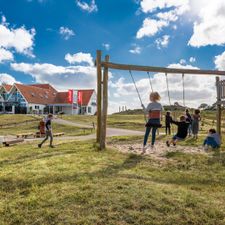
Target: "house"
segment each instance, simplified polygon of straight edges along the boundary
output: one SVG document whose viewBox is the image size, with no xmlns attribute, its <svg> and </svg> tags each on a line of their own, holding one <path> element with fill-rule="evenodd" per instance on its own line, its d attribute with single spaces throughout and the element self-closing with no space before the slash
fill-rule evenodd
<svg viewBox="0 0 225 225">
<path fill-rule="evenodd" d="M 23 114 L 30 113 L 43 114 L 48 113 L 59 114 L 57 113 L 72 114 L 77 114 L 94 115 L 97 109 L 96 106 L 96 93 L 94 89 L 88 90 L 70 90 L 63 92 L 57 91 L 54 87 L 49 84 L 38 84 L 26 85 L 17 83 L 13 85 L 8 85 L 4 84 L 0 86 L 0 112 L 3 113 Z"/>
</svg>

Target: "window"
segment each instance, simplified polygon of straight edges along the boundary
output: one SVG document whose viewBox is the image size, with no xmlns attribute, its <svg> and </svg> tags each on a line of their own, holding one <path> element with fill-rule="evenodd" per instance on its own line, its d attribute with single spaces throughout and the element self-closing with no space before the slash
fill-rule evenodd
<svg viewBox="0 0 225 225">
<path fill-rule="evenodd" d="M 39 109 L 39 106 L 35 105 L 35 109 Z"/>
<path fill-rule="evenodd" d="M 88 113 L 91 113 L 92 112 L 92 108 L 90 107 L 88 107 Z"/>
</svg>

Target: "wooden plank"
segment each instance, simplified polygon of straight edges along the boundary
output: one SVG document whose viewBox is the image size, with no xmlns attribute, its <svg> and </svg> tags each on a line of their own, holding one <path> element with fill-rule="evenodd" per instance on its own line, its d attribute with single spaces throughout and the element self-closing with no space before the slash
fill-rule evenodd
<svg viewBox="0 0 225 225">
<path fill-rule="evenodd" d="M 217 95 L 217 113 L 216 117 L 217 123 L 217 131 L 221 136 L 221 119 L 222 115 L 221 106 L 220 101 L 221 103 L 221 90 L 220 86 L 221 86 L 220 78 L 218 77 L 216 77 L 216 81 Z"/>
<path fill-rule="evenodd" d="M 121 64 L 109 62 L 103 62 L 101 63 L 102 67 L 107 67 L 110 69 L 126 70 L 137 71 L 151 72 L 173 74 L 184 74 L 203 75 L 218 75 L 225 76 L 225 71 L 209 70 L 201 70 L 193 69 L 169 68 L 159 67 L 145 66 L 131 65 Z"/>
<path fill-rule="evenodd" d="M 3 142 L 3 145 L 7 146 L 7 147 L 13 144 L 15 144 L 20 143 L 24 141 L 24 139 L 14 139 L 12 140 L 8 140 Z"/>
<path fill-rule="evenodd" d="M 99 50 L 97 50 L 96 66 L 97 68 L 97 127 L 96 138 L 96 142 L 100 144 L 101 134 L 101 119 L 102 101 L 102 83 L 101 85 L 102 80 L 102 76 L 101 59 L 101 51 Z"/>
<path fill-rule="evenodd" d="M 107 121 L 108 97 L 108 68 L 106 67 L 104 67 L 103 82 L 103 101 L 102 118 L 102 137 L 100 143 L 100 150 L 105 149 L 106 145 L 106 133 Z M 109 60 L 109 55 L 106 55 L 105 57 L 105 61 L 108 62 Z"/>
</svg>

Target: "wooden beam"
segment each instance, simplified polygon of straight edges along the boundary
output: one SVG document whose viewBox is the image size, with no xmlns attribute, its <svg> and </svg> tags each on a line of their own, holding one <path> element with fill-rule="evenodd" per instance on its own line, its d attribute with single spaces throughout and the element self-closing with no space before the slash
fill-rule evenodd
<svg viewBox="0 0 225 225">
<path fill-rule="evenodd" d="M 97 72 L 97 124 L 96 141 L 99 145 L 100 144 L 101 134 L 101 119 L 102 101 L 102 83 L 101 85 L 102 79 L 102 75 L 101 60 L 101 56 L 102 54 L 100 50 L 97 50 L 96 64 Z"/>
<path fill-rule="evenodd" d="M 137 71 L 154 72 L 158 73 L 177 74 L 184 74 L 203 75 L 216 75 L 225 76 L 225 71 L 210 70 L 206 70 L 188 69 L 169 68 L 159 67 L 146 66 L 130 65 L 120 64 L 108 62 L 103 62 L 101 63 L 102 67 L 107 67 L 110 69 L 126 70 Z"/>
<path fill-rule="evenodd" d="M 106 67 L 104 67 L 103 78 L 103 99 L 102 116 L 102 134 L 100 142 L 100 148 L 101 150 L 105 149 L 106 145 L 106 136 L 107 118 L 108 100 L 108 68 Z M 107 62 L 109 61 L 109 57 L 107 54 L 105 57 L 105 61 Z"/>
<path fill-rule="evenodd" d="M 221 137 L 221 120 L 222 116 L 221 103 L 221 93 L 220 82 L 220 78 L 218 77 L 216 77 L 216 81 L 217 95 L 217 113 L 216 117 L 217 123 L 217 131 Z"/>
</svg>

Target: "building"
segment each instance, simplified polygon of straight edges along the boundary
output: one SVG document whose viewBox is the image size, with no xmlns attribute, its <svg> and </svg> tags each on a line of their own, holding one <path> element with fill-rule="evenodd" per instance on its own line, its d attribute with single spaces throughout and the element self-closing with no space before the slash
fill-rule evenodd
<svg viewBox="0 0 225 225">
<path fill-rule="evenodd" d="M 24 114 L 29 113 L 43 114 L 50 113 L 57 114 L 61 113 L 68 114 L 79 114 L 92 115 L 96 114 L 97 107 L 96 106 L 96 93 L 94 89 L 88 90 L 69 90 L 65 92 L 59 92 L 53 87 L 49 84 L 35 84 L 31 85 L 17 84 L 11 85 L 2 84 L 0 87 L 0 112 L 3 113 Z"/>
</svg>

